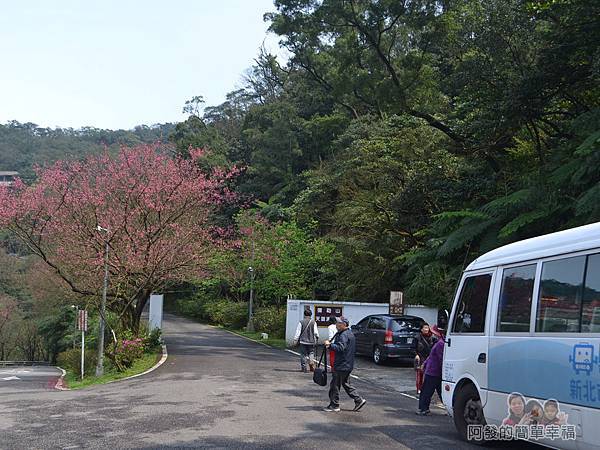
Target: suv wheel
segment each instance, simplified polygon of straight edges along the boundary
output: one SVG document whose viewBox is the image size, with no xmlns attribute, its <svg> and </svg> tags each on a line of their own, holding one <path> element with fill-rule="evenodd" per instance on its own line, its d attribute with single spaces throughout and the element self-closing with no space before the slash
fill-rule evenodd
<svg viewBox="0 0 600 450">
<path fill-rule="evenodd" d="M 378 365 L 380 365 L 384 363 L 385 359 L 380 347 L 376 345 L 373 349 L 372 358 L 374 363 Z"/>
<path fill-rule="evenodd" d="M 453 413 L 455 426 L 462 438 L 464 440 L 474 444 L 481 445 L 485 444 L 485 441 L 469 439 L 468 432 L 468 425 L 485 426 L 486 422 L 480 397 L 478 391 L 474 385 L 469 383 L 463 386 L 456 394 L 453 409 Z"/>
</svg>

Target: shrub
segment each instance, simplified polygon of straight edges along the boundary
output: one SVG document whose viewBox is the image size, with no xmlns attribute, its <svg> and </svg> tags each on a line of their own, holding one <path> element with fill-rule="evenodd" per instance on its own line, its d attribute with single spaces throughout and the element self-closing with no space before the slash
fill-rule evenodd
<svg viewBox="0 0 600 450">
<path fill-rule="evenodd" d="M 147 353 L 151 353 L 155 351 L 161 347 L 161 331 L 159 328 L 155 328 L 149 333 L 148 333 L 144 339 L 144 351 Z"/>
<path fill-rule="evenodd" d="M 185 299 L 181 299 L 177 300 L 176 305 L 176 312 L 186 317 L 198 319 L 203 320 L 209 319 L 205 316 L 202 304 L 198 298 L 189 298 Z"/>
<path fill-rule="evenodd" d="M 274 338 L 282 338 L 285 336 L 286 314 L 285 309 L 278 309 L 275 307 L 266 307 L 264 308 L 258 309 L 254 315 L 254 326 L 257 331 L 267 333 Z"/>
<path fill-rule="evenodd" d="M 144 351 L 144 338 L 134 338 L 132 339 L 119 339 L 116 344 L 113 344 L 111 349 L 107 353 L 107 354 L 117 371 L 123 371 L 132 366 L 136 359 L 142 358 Z"/>
<path fill-rule="evenodd" d="M 211 323 L 227 327 L 238 328 L 244 327 L 247 323 L 248 307 L 246 303 L 238 302 L 234 302 L 230 300 L 220 299 L 220 300 L 208 302 L 204 304 L 205 312 Z"/>
<path fill-rule="evenodd" d="M 57 365 L 62 368 L 81 377 L 81 352 L 80 348 L 72 348 L 58 354 L 57 359 Z M 91 349 L 86 348 L 84 364 L 85 375 L 93 375 L 95 371 L 97 352 Z"/>
<path fill-rule="evenodd" d="M 221 326 L 237 328 L 242 328 L 247 324 L 248 304 L 245 302 L 238 302 L 226 299 L 218 299 L 196 296 L 196 297 L 185 299 L 179 299 L 176 303 L 176 311 L 183 316 Z"/>
</svg>

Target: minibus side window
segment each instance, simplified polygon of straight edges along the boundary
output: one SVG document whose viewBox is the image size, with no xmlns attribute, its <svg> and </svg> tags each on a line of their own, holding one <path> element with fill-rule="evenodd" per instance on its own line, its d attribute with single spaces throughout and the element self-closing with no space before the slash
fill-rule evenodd
<svg viewBox="0 0 600 450">
<path fill-rule="evenodd" d="M 541 279 L 541 283 L 536 322 L 536 332 L 580 332 L 580 325 L 584 271 L 586 259 L 585 255 L 543 263 Z"/>
<path fill-rule="evenodd" d="M 454 323 L 452 329 L 454 333 L 484 333 L 487 306 L 491 281 L 491 274 L 485 274 L 466 278 L 463 285 L 455 315 Z"/>
<path fill-rule="evenodd" d="M 533 290 L 535 278 L 536 264 L 504 269 L 499 302 L 499 310 L 497 326 L 497 331 L 502 332 L 528 332 L 530 328 L 531 311 Z"/>
<path fill-rule="evenodd" d="M 595 254 L 588 257 L 588 261 L 585 282 L 585 288 L 583 296 L 581 332 L 590 333 L 600 333 L 600 254 Z"/>
</svg>

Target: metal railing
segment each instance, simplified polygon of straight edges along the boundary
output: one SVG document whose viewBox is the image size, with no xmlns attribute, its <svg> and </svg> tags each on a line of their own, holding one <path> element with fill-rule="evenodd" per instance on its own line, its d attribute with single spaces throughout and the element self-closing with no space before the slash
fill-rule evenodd
<svg viewBox="0 0 600 450">
<path fill-rule="evenodd" d="M 21 366 L 31 366 L 38 365 L 47 366 L 52 365 L 47 361 L 0 361 L 0 367 Z"/>
</svg>

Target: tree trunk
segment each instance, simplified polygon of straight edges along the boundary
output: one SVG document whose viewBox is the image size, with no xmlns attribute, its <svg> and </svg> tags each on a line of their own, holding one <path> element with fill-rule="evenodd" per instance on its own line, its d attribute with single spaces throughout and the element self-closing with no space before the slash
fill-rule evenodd
<svg viewBox="0 0 600 450">
<path fill-rule="evenodd" d="M 139 331 L 140 323 L 142 313 L 147 302 L 151 294 L 152 290 L 145 290 L 140 293 L 136 299 L 134 308 L 132 312 L 132 330 L 136 335 Z"/>
</svg>

